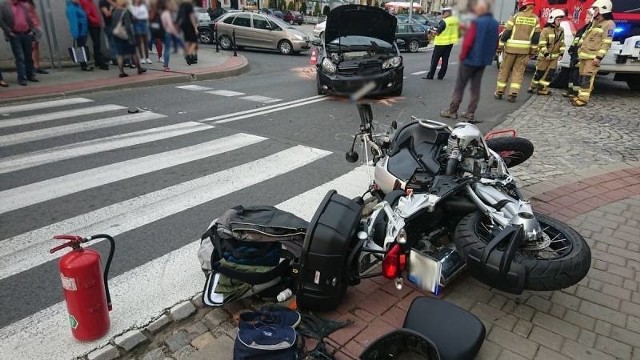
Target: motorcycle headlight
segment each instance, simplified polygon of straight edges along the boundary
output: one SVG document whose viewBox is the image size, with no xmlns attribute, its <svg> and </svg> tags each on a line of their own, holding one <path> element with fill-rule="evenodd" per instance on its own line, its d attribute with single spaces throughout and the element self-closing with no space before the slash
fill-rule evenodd
<svg viewBox="0 0 640 360">
<path fill-rule="evenodd" d="M 301 35 L 295 34 L 293 34 L 292 37 L 297 40 L 302 41 L 300 40 L 304 40 L 304 39 Z"/>
<path fill-rule="evenodd" d="M 402 58 L 398 56 L 387 59 L 387 60 L 384 61 L 382 65 L 382 69 L 386 69 L 395 68 L 399 67 L 402 63 Z"/>
<path fill-rule="evenodd" d="M 337 68 L 336 66 L 330 59 L 326 58 L 322 61 L 322 68 L 325 73 L 330 74 L 335 74 Z"/>
</svg>

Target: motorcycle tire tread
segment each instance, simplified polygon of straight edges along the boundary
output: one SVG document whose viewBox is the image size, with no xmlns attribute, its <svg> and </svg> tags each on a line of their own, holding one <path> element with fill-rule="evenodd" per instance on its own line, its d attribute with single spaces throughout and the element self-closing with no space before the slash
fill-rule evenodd
<svg viewBox="0 0 640 360">
<path fill-rule="evenodd" d="M 551 291 L 558 290 L 572 286 L 584 278 L 589 270 L 591 262 L 591 250 L 582 236 L 569 226 L 557 220 L 538 213 L 533 213 L 538 220 L 554 227 L 570 238 L 573 247 L 570 253 L 560 259 L 550 260 L 535 259 L 519 255 L 513 260 L 524 265 L 526 270 L 525 289 L 537 291 Z M 475 230 L 477 222 L 483 214 L 479 211 L 466 215 L 457 225 L 454 234 L 454 240 L 456 247 L 462 254 L 465 260 L 473 247 L 482 250 L 486 245 L 476 234 Z"/>
</svg>

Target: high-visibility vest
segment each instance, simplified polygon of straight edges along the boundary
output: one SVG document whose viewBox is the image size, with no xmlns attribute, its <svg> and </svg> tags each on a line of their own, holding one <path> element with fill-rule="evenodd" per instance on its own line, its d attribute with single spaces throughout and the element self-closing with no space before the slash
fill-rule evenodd
<svg viewBox="0 0 640 360">
<path fill-rule="evenodd" d="M 444 19 L 446 26 L 443 32 L 435 37 L 434 45 L 452 45 L 457 43 L 459 39 L 459 19 L 454 16 L 450 16 Z"/>
</svg>

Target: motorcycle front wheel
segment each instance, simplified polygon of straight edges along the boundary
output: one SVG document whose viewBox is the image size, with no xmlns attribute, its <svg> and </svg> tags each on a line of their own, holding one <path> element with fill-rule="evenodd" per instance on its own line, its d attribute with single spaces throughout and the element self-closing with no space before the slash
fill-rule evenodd
<svg viewBox="0 0 640 360">
<path fill-rule="evenodd" d="M 526 268 L 525 289 L 537 291 L 551 291 L 566 288 L 577 283 L 585 277 L 590 267 L 591 259 L 591 253 L 588 245 L 582 236 L 566 224 L 547 216 L 534 213 L 543 231 L 546 247 L 539 249 L 520 249 L 512 261 L 522 264 Z M 466 216 L 457 224 L 454 234 L 454 240 L 457 250 L 466 258 L 472 249 L 483 251 L 487 244 L 501 229 L 492 228 L 490 217 L 480 212 L 475 212 Z"/>
<path fill-rule="evenodd" d="M 510 168 L 522 163 L 529 159 L 534 154 L 534 145 L 527 139 L 519 137 L 495 137 L 486 141 L 487 146 L 492 150 L 498 153 L 509 169 Z"/>
</svg>

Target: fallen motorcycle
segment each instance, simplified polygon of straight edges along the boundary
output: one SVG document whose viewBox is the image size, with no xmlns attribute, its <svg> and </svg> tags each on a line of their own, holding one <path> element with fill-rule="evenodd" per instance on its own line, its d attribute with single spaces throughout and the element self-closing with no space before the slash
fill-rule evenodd
<svg viewBox="0 0 640 360">
<path fill-rule="evenodd" d="M 525 290 L 557 290 L 576 284 L 585 276 L 590 266 L 590 249 L 581 235 L 564 223 L 534 211 L 529 201 L 523 197 L 508 169 L 526 160 L 533 153 L 533 147 L 526 139 L 510 137 L 485 140 L 478 128 L 470 123 L 459 123 L 452 127 L 440 122 L 415 118 L 400 128 L 394 123 L 387 134 L 375 134 L 371 106 L 361 103 L 358 107 L 361 120 L 360 130 L 346 155 L 347 161 L 356 162 L 359 156 L 354 149 L 357 140 L 361 140 L 367 164 L 370 151 L 375 169 L 372 184 L 365 195 L 371 203 L 377 202 L 366 220 L 357 248 L 360 253 L 360 275 L 376 261 L 382 261 L 382 275 L 395 280 L 398 287 L 402 286 L 403 273 L 407 271 L 407 279 L 425 289 L 436 293 L 466 268 L 479 280 L 497 289 L 517 294 Z M 506 155 L 506 162 L 499 154 Z"/>
</svg>

